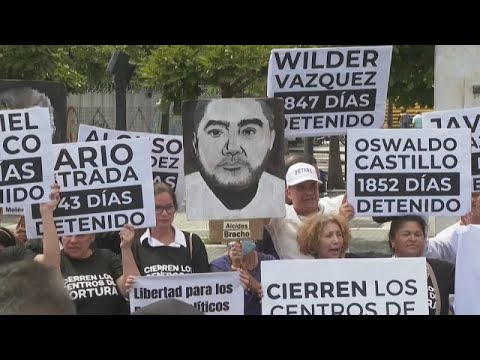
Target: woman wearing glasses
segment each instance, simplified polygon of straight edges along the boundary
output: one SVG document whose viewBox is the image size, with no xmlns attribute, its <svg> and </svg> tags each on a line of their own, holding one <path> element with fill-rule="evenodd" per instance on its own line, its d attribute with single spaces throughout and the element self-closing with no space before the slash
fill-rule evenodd
<svg viewBox="0 0 480 360">
<path fill-rule="evenodd" d="M 178 207 L 175 194 L 173 190 L 169 185 L 162 183 L 155 183 L 154 186 L 156 221 L 156 226 L 146 230 L 139 240 L 134 242 L 132 249 L 139 272 L 143 276 L 166 275 L 197 273 L 209 272 L 209 267 L 208 258 L 205 246 L 200 238 L 197 234 L 189 233 L 178 229 L 172 225 Z M 133 280 L 129 279 L 127 283 Z"/>
</svg>

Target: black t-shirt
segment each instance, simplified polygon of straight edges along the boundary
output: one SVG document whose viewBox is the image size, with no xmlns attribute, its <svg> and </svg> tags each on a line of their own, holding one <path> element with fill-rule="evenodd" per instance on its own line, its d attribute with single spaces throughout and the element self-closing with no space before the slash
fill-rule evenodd
<svg viewBox="0 0 480 360">
<path fill-rule="evenodd" d="M 187 247 L 182 246 L 178 247 L 165 246 L 151 247 L 147 239 L 140 243 L 140 239 L 136 240 L 132 246 L 132 250 L 138 268 L 142 276 L 165 275 L 185 274 L 196 273 L 202 273 L 209 272 L 209 268 L 208 257 L 205 246 L 198 235 L 192 233 L 192 255 L 190 258 L 190 248 L 189 239 L 190 233 L 184 232 Z"/>
<path fill-rule="evenodd" d="M 85 259 L 74 259 L 70 258 L 61 250 L 61 270 L 64 280 L 64 284 L 76 306 L 77 314 L 82 315 L 109 315 L 128 314 L 128 306 L 116 285 L 116 281 L 123 273 L 121 258 L 117 255 L 110 251 L 105 249 L 96 249 L 90 257 Z"/>
<path fill-rule="evenodd" d="M 449 307 L 449 295 L 454 294 L 455 282 L 455 267 L 453 264 L 443 261 L 435 259 L 427 259 L 427 261 L 430 265 L 435 275 L 435 278 L 440 294 L 439 298 L 440 302 L 440 315 L 448 315 Z M 437 307 L 439 306 L 433 279 L 433 278 L 430 274 L 427 279 L 428 287 L 428 299 L 430 315 L 435 315 Z"/>
</svg>

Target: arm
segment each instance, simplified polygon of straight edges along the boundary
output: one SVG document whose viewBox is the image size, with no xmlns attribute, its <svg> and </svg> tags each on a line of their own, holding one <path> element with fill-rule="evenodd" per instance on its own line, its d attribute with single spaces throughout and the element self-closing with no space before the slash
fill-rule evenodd
<svg viewBox="0 0 480 360">
<path fill-rule="evenodd" d="M 251 292 L 261 299 L 262 295 L 262 288 L 260 283 L 254 278 L 251 275 L 243 266 L 243 254 L 241 244 L 237 241 L 229 250 L 228 256 L 230 257 L 231 263 L 231 269 L 235 271 L 239 271 L 240 278 L 242 285 L 246 290 Z"/>
<path fill-rule="evenodd" d="M 457 238 L 454 233 L 457 229 L 461 228 L 460 222 L 450 226 L 439 233 L 434 237 L 428 240 L 427 245 L 424 252 L 425 257 L 437 259 L 449 262 L 455 264 L 456 259 L 457 243 Z"/>
<path fill-rule="evenodd" d="M 120 244 L 122 263 L 123 273 L 116 281 L 117 286 L 124 297 L 128 297 L 128 291 L 126 283 L 127 278 L 133 277 L 140 276 L 140 274 L 137 266 L 132 252 L 131 247 L 135 238 L 135 232 L 133 226 L 130 224 L 126 224 L 120 232 Z"/>
<path fill-rule="evenodd" d="M 52 191 L 50 195 L 51 201 L 40 205 L 40 210 L 43 227 L 43 254 L 35 256 L 34 260 L 42 263 L 50 267 L 60 270 L 60 249 L 57 231 L 55 226 L 53 213 L 60 199 L 60 192 L 59 194 L 60 186 L 56 184 L 52 186 Z"/>
<path fill-rule="evenodd" d="M 229 262 L 225 258 L 229 255 L 225 255 L 213 260 L 210 264 L 210 272 L 226 272 L 231 270 L 230 267 Z"/>
</svg>

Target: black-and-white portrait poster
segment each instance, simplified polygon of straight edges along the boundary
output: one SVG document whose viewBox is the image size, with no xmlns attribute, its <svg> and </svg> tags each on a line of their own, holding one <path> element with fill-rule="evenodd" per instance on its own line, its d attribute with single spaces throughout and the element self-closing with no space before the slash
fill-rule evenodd
<svg viewBox="0 0 480 360">
<path fill-rule="evenodd" d="M 186 211 L 188 220 L 213 220 L 265 218 L 285 216 L 284 193 L 284 115 L 282 98 L 233 98 L 229 99 L 197 100 L 184 102 L 182 109 L 185 155 Z"/>
<path fill-rule="evenodd" d="M 464 109 L 459 109 L 442 111 L 428 112 L 422 113 L 422 125 L 424 129 L 450 129 L 465 128 L 471 130 L 471 152 L 472 192 L 480 192 L 480 108 L 468 108 Z"/>
<path fill-rule="evenodd" d="M 133 132 L 107 129 L 81 124 L 78 131 L 78 141 L 82 142 L 117 139 L 128 138 L 140 138 L 144 137 L 149 138 L 152 146 L 151 159 L 153 182 L 162 182 L 171 186 L 175 192 L 179 209 L 182 209 L 185 191 L 184 170 L 184 163 L 183 140 L 182 136 L 168 135 L 138 132 Z"/>
<path fill-rule="evenodd" d="M 402 129 L 394 130 L 388 129 L 366 130 L 348 130 L 347 141 L 348 150 L 347 155 L 347 188 L 348 200 L 353 206 L 358 216 L 432 215 L 461 216 L 471 210 L 471 171 L 470 160 L 471 156 L 470 133 L 468 129 L 429 130 L 421 129 Z"/>
<path fill-rule="evenodd" d="M 45 107 L 49 109 L 53 132 L 52 142 L 55 144 L 59 143 L 63 143 L 67 141 L 66 131 L 67 95 L 67 91 L 65 85 L 59 82 L 30 80 L 0 80 L 0 108 L 5 108 L 9 109 L 18 108 L 28 108 L 36 106 Z"/>
<path fill-rule="evenodd" d="M 364 128 L 371 129 L 380 128 L 384 122 L 385 110 L 392 53 L 392 46 L 367 46 L 361 47 L 300 48 L 292 49 L 274 49 L 271 53 L 268 71 L 267 97 L 283 97 L 286 121 L 285 137 L 310 137 L 324 135 L 343 135 L 350 128 Z"/>
<path fill-rule="evenodd" d="M 50 201 L 49 197 L 54 180 L 53 164 L 54 158 L 51 136 L 50 118 L 48 108 L 35 107 L 30 109 L 0 110 L 0 204 L 20 206 Z"/>
<path fill-rule="evenodd" d="M 151 145 L 148 138 L 126 139 L 93 142 L 57 144 L 53 145 L 54 155 L 54 168 L 56 180 L 60 187 L 60 201 L 54 212 L 54 221 L 59 235 L 99 233 L 103 232 L 120 230 L 125 224 L 130 223 L 136 228 L 146 228 L 156 225 L 155 214 L 152 175 L 150 161 Z M 28 239 L 41 237 L 43 231 L 41 218 L 38 205 L 25 207 L 26 230 Z"/>
</svg>

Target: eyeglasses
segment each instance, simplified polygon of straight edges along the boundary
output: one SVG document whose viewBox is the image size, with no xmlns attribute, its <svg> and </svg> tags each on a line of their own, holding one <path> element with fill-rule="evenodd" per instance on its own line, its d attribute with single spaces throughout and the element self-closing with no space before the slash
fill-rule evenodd
<svg viewBox="0 0 480 360">
<path fill-rule="evenodd" d="M 158 214 L 162 214 L 164 210 L 167 214 L 172 215 L 176 210 L 174 205 L 172 204 L 164 207 L 162 206 L 155 206 L 155 212 Z"/>
</svg>

